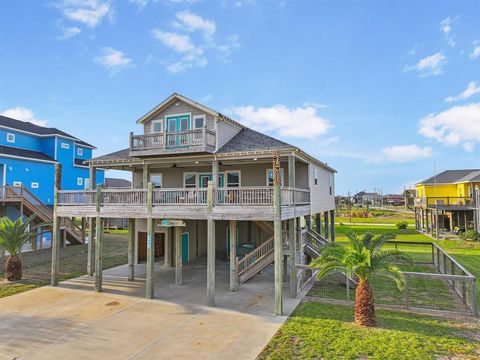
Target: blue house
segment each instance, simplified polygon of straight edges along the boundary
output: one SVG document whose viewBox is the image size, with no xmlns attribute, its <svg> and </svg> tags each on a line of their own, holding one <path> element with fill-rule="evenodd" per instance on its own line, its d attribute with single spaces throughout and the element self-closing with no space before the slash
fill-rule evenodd
<svg viewBox="0 0 480 360">
<path fill-rule="evenodd" d="M 0 115 L 0 172 L 2 191 L 0 195 L 3 203 L 3 214 L 15 218 L 23 214 L 34 213 L 40 214 L 41 221 L 49 221 L 51 216 L 42 213 L 51 212 L 53 201 L 55 163 L 61 164 L 61 190 L 81 190 L 89 188 L 89 168 L 83 162 L 92 158 L 92 152 L 95 147 L 69 134 L 55 128 L 49 128 L 38 126 L 32 123 L 21 121 Z M 104 181 L 104 170 L 96 169 L 96 182 L 101 185 Z M 68 223 L 65 227 L 66 237 L 72 238 L 76 229 L 68 229 Z M 76 242 L 83 242 L 79 236 Z"/>
</svg>

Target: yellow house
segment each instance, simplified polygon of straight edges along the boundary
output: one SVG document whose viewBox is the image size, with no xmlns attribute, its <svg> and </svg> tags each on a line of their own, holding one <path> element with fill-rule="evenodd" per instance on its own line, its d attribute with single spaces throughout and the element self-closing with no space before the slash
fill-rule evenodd
<svg viewBox="0 0 480 360">
<path fill-rule="evenodd" d="M 415 203 L 416 223 L 417 229 L 432 234 L 438 229 L 439 233 L 443 232 L 462 231 L 469 229 L 475 229 L 479 232 L 480 218 L 478 191 L 480 187 L 480 169 L 466 169 L 464 170 L 447 170 L 416 184 L 416 198 Z"/>
</svg>

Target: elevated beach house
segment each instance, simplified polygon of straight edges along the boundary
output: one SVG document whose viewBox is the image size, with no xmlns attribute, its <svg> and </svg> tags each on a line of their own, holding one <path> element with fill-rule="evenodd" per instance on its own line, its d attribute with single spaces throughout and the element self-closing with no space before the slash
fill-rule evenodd
<svg viewBox="0 0 480 360">
<path fill-rule="evenodd" d="M 274 263 L 275 313 L 282 313 L 283 271 L 290 283 L 290 293 L 295 296 L 297 289 L 297 265 L 303 263 L 305 256 L 300 234 L 302 224 L 310 229 L 312 221 L 316 221 L 317 230 L 323 229 L 323 237 L 334 239 L 334 176 L 335 170 L 296 147 L 248 128 L 228 117 L 201 104 L 175 93 L 136 121 L 144 127 L 141 135 L 130 134 L 128 148 L 89 161 L 92 176 L 96 167 L 133 172 L 132 189 L 93 189 L 86 191 L 58 191 L 57 218 L 78 216 L 96 218 L 96 258 L 94 263 L 90 256 L 89 273 L 96 267 L 96 291 L 102 290 L 101 270 L 102 266 L 101 251 L 102 243 L 101 218 L 128 218 L 130 231 L 129 254 L 129 279 L 134 279 L 134 267 L 139 262 L 146 261 L 146 297 L 153 297 L 154 260 L 160 257 L 163 265 L 175 268 L 176 285 L 182 284 L 182 266 L 198 258 L 206 258 L 206 273 L 207 305 L 215 305 L 215 262 L 224 261 L 229 264 L 230 287 L 234 292 L 241 283 L 254 280 L 257 273 Z M 56 283 L 58 270 L 54 262 L 51 282 Z M 291 119 L 301 126 L 303 119 Z M 96 184 L 92 178 L 89 184 Z"/>
<path fill-rule="evenodd" d="M 447 170 L 416 184 L 416 194 L 415 203 L 416 225 L 417 229 L 433 235 L 436 232 L 440 233 L 461 232 L 471 229 L 480 231 L 479 189 L 480 185 L 480 169 L 463 169 L 459 170 Z"/>
<path fill-rule="evenodd" d="M 95 147 L 67 133 L 55 128 L 48 128 L 0 115 L 0 173 L 2 189 L 0 193 L 0 211 L 2 216 L 8 216 L 14 219 L 24 215 L 37 214 L 37 219 L 41 222 L 52 222 L 53 216 L 55 164 L 60 164 L 59 185 L 60 189 L 75 190 L 82 190 L 90 187 L 89 183 L 90 179 L 89 168 L 85 161 L 92 159 L 92 152 Z M 83 236 L 80 229 L 70 219 L 65 219 L 61 227 L 66 239 L 73 243 L 83 243 Z M 40 247 L 44 239 L 49 241 L 50 233 L 45 232 L 31 244 L 35 249 L 38 241 Z M 96 168 L 96 178 L 98 183 L 103 183 L 104 170 Z"/>
</svg>

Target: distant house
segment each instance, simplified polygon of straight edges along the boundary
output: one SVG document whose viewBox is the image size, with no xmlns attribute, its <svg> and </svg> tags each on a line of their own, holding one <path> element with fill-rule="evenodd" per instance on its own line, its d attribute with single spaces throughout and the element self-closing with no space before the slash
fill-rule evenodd
<svg viewBox="0 0 480 360">
<path fill-rule="evenodd" d="M 462 231 L 473 229 L 480 231 L 480 216 L 478 190 L 480 186 L 480 169 L 466 169 L 464 170 L 448 170 L 433 176 L 417 184 L 416 189 L 415 208 L 417 229 L 425 231 L 433 234 L 434 230 L 438 227 L 439 231 L 451 231 L 456 229 Z"/>
<path fill-rule="evenodd" d="M 0 116 L 0 173 L 2 189 L 0 193 L 2 215 L 14 218 L 35 213 L 41 222 L 51 222 L 53 201 L 55 164 L 61 164 L 61 188 L 65 190 L 84 190 L 90 187 L 90 181 L 89 168 L 83 162 L 92 159 L 92 151 L 95 147 L 86 142 L 56 128 L 48 128 L 3 116 Z M 75 227 L 73 221 L 66 219 L 63 228 L 67 240 L 76 243 L 83 243 L 83 233 Z M 104 183 L 104 170 L 96 169 L 96 183 Z M 49 239 L 49 233 L 43 237 Z"/>
<path fill-rule="evenodd" d="M 369 205 L 376 204 L 380 196 L 378 193 L 374 192 L 368 192 L 363 191 L 356 193 L 353 197 L 353 203 L 357 205 Z"/>
<path fill-rule="evenodd" d="M 388 194 L 381 196 L 382 200 L 382 205 L 401 206 L 405 206 L 405 198 L 403 194 Z"/>
</svg>

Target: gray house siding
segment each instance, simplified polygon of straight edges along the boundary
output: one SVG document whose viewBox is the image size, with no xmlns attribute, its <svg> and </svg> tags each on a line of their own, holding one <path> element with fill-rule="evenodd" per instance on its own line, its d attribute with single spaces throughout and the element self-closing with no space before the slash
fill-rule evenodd
<svg viewBox="0 0 480 360">
<path fill-rule="evenodd" d="M 334 173 L 329 171 L 322 167 L 318 167 L 310 163 L 309 168 L 310 181 L 309 179 L 310 188 L 311 214 L 315 214 L 326 211 L 335 209 L 335 196 L 334 177 Z M 317 169 L 317 177 L 318 181 L 315 185 L 315 169 Z M 332 188 L 330 194 L 330 183 L 332 180 Z"/>
<path fill-rule="evenodd" d="M 218 136 L 217 137 L 217 149 L 220 149 L 222 147 L 230 140 L 241 130 L 239 127 L 235 126 L 232 125 L 223 121 L 218 121 L 217 124 L 218 131 L 217 132 Z"/>
<path fill-rule="evenodd" d="M 159 120 L 165 121 L 165 116 L 169 115 L 180 114 L 188 113 L 192 115 L 191 121 L 194 115 L 206 115 L 206 126 L 208 130 L 215 131 L 215 124 L 214 117 L 210 115 L 206 114 L 200 110 L 190 105 L 179 100 L 176 100 L 169 106 L 162 111 L 157 114 L 150 120 L 144 123 L 144 134 L 150 134 L 152 129 L 152 121 Z M 193 128 L 193 124 L 191 123 L 191 128 Z M 165 122 L 164 124 L 164 130 L 165 128 Z"/>
</svg>

